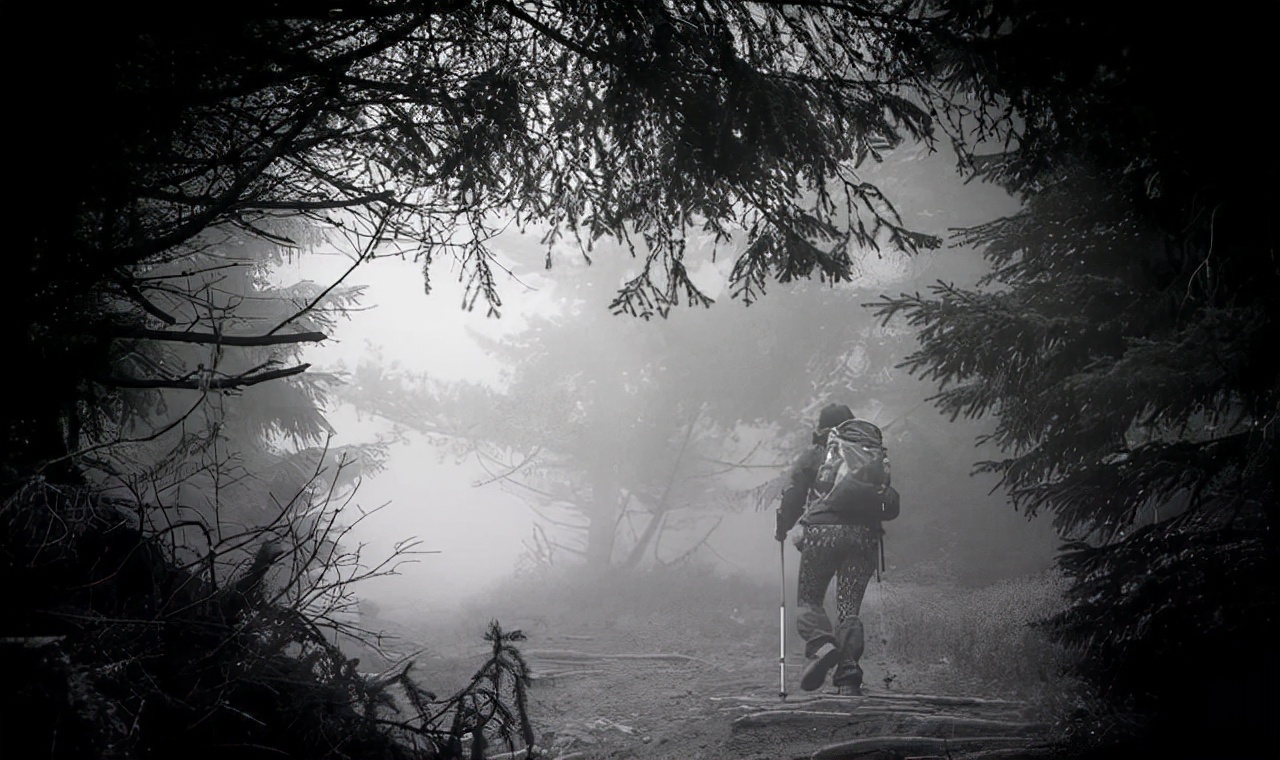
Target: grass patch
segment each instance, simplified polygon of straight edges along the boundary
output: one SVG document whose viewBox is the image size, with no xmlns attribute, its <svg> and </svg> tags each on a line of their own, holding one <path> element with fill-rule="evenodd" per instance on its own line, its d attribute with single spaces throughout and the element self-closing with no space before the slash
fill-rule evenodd
<svg viewBox="0 0 1280 760">
<path fill-rule="evenodd" d="M 872 580 L 862 607 L 867 643 L 864 665 L 868 670 L 868 686 L 896 691 L 999 696 L 1039 700 L 1059 699 L 1070 654 L 1031 624 L 1061 609 L 1064 580 L 1051 572 L 977 587 Z M 505 581 L 460 610 L 454 641 L 475 642 L 475 629 L 496 618 L 508 629 L 523 628 L 533 641 L 555 634 L 588 636 L 603 632 L 637 651 L 671 651 L 715 658 L 747 650 L 766 658 L 777 655 L 779 587 L 719 573 L 709 566 L 684 565 L 633 572 L 589 573 L 580 568 L 554 569 Z M 800 642 L 794 628 L 794 604 L 789 602 L 788 650 L 797 653 Z"/>
<path fill-rule="evenodd" d="M 897 689 L 954 694 L 979 694 L 1041 699 L 1062 686 L 1062 673 L 1071 655 L 1032 625 L 1062 608 L 1065 581 L 1056 572 L 1010 579 L 979 587 L 883 582 L 872 582 L 861 612 L 867 631 L 869 657 L 880 664 Z"/>
</svg>

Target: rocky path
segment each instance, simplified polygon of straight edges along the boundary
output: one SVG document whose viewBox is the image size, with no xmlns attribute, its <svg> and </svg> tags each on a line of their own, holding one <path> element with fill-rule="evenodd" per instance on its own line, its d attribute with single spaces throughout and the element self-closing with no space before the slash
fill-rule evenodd
<svg viewBox="0 0 1280 760">
<path fill-rule="evenodd" d="M 791 758 L 888 760 L 1031 758 L 1050 756 L 1045 744 L 1048 726 L 1033 720 L 1030 707 L 1016 702 L 970 696 L 910 694 L 878 689 L 858 698 L 818 692 L 779 697 L 776 664 L 746 651 L 674 652 L 644 646 L 646 641 L 606 636 L 557 637 L 530 645 L 524 652 L 537 679 L 531 706 L 539 736 L 541 756 L 566 760 L 679 758 L 688 760 Z M 793 656 L 788 679 L 795 689 L 801 662 Z"/>
</svg>

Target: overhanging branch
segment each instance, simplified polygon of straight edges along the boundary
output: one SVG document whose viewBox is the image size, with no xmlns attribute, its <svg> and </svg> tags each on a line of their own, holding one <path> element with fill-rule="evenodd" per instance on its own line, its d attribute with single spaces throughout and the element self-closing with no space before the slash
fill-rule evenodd
<svg viewBox="0 0 1280 760">
<path fill-rule="evenodd" d="M 111 337 L 146 339 L 177 342 L 233 346 L 265 346 L 309 342 L 320 342 L 329 338 L 325 333 L 315 331 L 287 334 L 245 335 L 228 335 L 210 332 L 190 331 L 179 332 L 144 328 L 124 328 L 111 330 Z"/>
<path fill-rule="evenodd" d="M 114 376 L 106 378 L 102 382 L 107 385 L 118 388 L 143 389 L 229 390 L 252 386 L 264 382 L 300 374 L 310 368 L 310 363 L 297 366 L 251 374 L 219 378 L 194 377 L 169 379 L 145 379 Z"/>
</svg>

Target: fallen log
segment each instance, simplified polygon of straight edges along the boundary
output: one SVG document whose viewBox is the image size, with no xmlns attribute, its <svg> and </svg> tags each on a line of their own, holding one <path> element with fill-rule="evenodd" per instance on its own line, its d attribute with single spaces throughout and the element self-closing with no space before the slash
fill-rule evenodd
<svg viewBox="0 0 1280 760">
<path fill-rule="evenodd" d="M 961 760 L 1033 760 L 1037 758 L 1062 758 L 1061 749 L 1046 745 L 983 750 L 972 752 L 966 752 L 961 756 Z M 900 760 L 956 760 L 956 758 L 943 755 L 913 755 L 905 756 Z"/>
<path fill-rule="evenodd" d="M 495 755 L 488 756 L 489 760 L 524 760 L 528 758 L 538 757 L 540 754 L 539 750 L 535 747 L 532 752 L 527 748 L 517 750 L 512 752 L 508 752 Z"/>
<path fill-rule="evenodd" d="M 912 729 L 924 735 L 955 737 L 993 736 L 997 735 L 1026 737 L 1042 735 L 1049 730 L 1048 724 L 1022 721 L 999 720 L 978 717 L 955 715 L 937 715 L 933 716 L 918 716 L 922 719 Z"/>
<path fill-rule="evenodd" d="M 886 693 L 867 694 L 867 698 L 880 699 L 892 701 L 916 701 L 929 704 L 955 706 L 983 706 L 1021 708 L 1027 706 L 1022 702 L 993 698 L 941 695 Z"/>
<path fill-rule="evenodd" d="M 928 755 L 952 756 L 954 752 L 968 752 L 992 749 L 1025 748 L 1031 746 L 1026 738 L 1018 737 L 994 736 L 948 738 L 921 736 L 875 736 L 848 740 L 820 748 L 810 755 L 811 760 L 858 760 L 883 757 L 885 752 L 893 753 L 900 757 Z"/>
<path fill-rule="evenodd" d="M 761 703 L 768 702 L 790 704 L 810 704 L 816 702 L 838 702 L 845 706 L 859 704 L 868 698 L 860 696 L 842 696 L 834 694 L 817 693 L 813 694 L 789 695 L 785 701 L 779 699 L 775 691 L 770 695 L 728 695 L 708 696 L 709 700 L 715 702 L 732 702 Z"/>
<path fill-rule="evenodd" d="M 805 710 L 824 710 L 845 711 L 880 715 L 905 714 L 927 717 L 939 714 L 937 708 L 927 705 L 900 704 L 877 702 L 870 698 L 830 695 L 794 698 L 790 697 L 785 701 L 781 701 L 775 696 L 770 697 L 756 696 L 747 697 L 729 696 L 713 696 L 708 698 L 717 704 L 717 709 L 748 709 L 755 706 L 763 711 L 804 709 Z"/>
<path fill-rule="evenodd" d="M 722 667 L 701 658 L 677 653 L 594 653 L 571 650 L 523 650 L 525 658 L 569 662 L 587 662 L 597 660 L 632 660 L 683 661 L 696 662 L 716 667 Z"/>
<path fill-rule="evenodd" d="M 733 729 L 747 728 L 792 726 L 796 725 L 817 726 L 845 725 L 855 721 L 854 716 L 847 712 L 803 710 L 776 710 L 743 715 L 733 720 L 731 724 Z"/>
</svg>

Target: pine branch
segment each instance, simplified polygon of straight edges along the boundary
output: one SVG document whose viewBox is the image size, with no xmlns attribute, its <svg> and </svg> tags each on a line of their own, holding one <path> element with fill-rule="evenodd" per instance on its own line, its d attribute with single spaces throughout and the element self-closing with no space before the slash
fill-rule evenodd
<svg viewBox="0 0 1280 760">
<path fill-rule="evenodd" d="M 119 338 L 155 340 L 173 342 L 249 347 L 258 347 L 309 342 L 321 342 L 328 339 L 327 335 L 318 331 L 313 331 L 289 334 L 231 335 L 211 332 L 187 331 L 180 332 L 142 328 L 119 327 L 110 329 L 110 337 Z"/>
<path fill-rule="evenodd" d="M 105 378 L 103 384 L 117 388 L 140 389 L 226 390 L 243 388 L 274 380 L 301 374 L 309 368 L 311 364 L 303 364 L 297 366 L 251 374 L 226 377 L 197 377 L 166 379 L 143 379 L 114 376 Z"/>
</svg>

